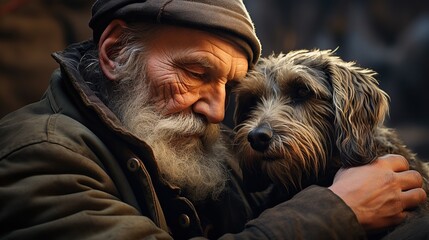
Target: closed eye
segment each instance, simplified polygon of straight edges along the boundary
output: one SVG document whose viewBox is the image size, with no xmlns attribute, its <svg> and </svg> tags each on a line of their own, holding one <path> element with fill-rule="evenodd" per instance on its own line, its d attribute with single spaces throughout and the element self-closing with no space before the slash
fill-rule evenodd
<svg viewBox="0 0 429 240">
<path fill-rule="evenodd" d="M 202 80 L 206 81 L 210 80 L 210 73 L 214 72 L 216 68 L 215 67 L 211 61 L 206 57 L 202 56 L 191 56 L 187 55 L 189 56 L 181 56 L 177 58 L 173 59 L 174 64 L 181 69 L 190 77 L 194 79 Z"/>
<path fill-rule="evenodd" d="M 186 70 L 187 74 L 191 77 L 195 79 L 204 80 L 206 80 L 208 78 L 208 74 L 204 72 L 200 72 L 188 70 Z"/>
</svg>

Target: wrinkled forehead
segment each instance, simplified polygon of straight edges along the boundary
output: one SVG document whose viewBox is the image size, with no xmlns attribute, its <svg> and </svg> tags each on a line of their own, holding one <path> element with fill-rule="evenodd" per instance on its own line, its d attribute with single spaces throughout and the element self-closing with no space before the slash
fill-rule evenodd
<svg viewBox="0 0 429 240">
<path fill-rule="evenodd" d="M 248 63 L 246 53 L 236 44 L 228 38 L 225 38 L 224 35 L 219 35 L 204 31 L 195 29 L 176 26 L 165 25 L 154 33 L 148 43 L 148 47 L 158 54 L 164 54 L 169 55 L 172 60 L 177 60 L 183 63 L 198 64 L 203 67 L 215 69 L 220 67 L 230 72 L 227 79 L 241 79 L 246 75 L 248 68 Z"/>
</svg>

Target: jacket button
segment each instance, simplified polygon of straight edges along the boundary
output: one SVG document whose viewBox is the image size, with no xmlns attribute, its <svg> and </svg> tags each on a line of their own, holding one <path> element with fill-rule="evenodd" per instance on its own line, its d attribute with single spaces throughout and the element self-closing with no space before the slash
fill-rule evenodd
<svg viewBox="0 0 429 240">
<path fill-rule="evenodd" d="M 181 214 L 179 217 L 179 224 L 182 228 L 186 228 L 190 226 L 190 220 L 189 216 L 185 214 Z"/>
<path fill-rule="evenodd" d="M 127 166 L 128 170 L 132 172 L 136 172 L 140 167 L 140 161 L 136 158 L 130 158 L 127 162 Z"/>
</svg>

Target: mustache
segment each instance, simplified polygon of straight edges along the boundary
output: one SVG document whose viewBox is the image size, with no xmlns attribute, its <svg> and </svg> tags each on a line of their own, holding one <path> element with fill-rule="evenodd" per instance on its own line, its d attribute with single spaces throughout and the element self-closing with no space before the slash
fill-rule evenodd
<svg viewBox="0 0 429 240">
<path fill-rule="evenodd" d="M 166 136 L 174 137 L 181 136 L 198 136 L 202 138 L 205 138 L 209 136 L 219 136 L 220 130 L 220 126 L 217 124 L 208 123 L 204 118 L 199 116 L 195 114 L 178 113 L 178 114 L 171 115 L 163 118 L 156 124 L 155 128 L 155 132 L 162 132 Z"/>
</svg>

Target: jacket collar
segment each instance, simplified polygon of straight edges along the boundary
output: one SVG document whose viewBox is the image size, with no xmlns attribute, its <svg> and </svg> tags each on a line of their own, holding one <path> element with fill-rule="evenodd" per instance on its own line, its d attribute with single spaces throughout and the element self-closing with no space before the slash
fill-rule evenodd
<svg viewBox="0 0 429 240">
<path fill-rule="evenodd" d="M 61 65 L 61 76 L 51 79 L 51 86 L 62 85 L 71 100 L 73 105 L 77 107 L 77 113 L 75 108 L 61 109 L 62 113 L 82 122 L 97 134 L 104 135 L 108 135 L 109 138 L 121 140 L 134 149 L 138 149 L 139 155 L 146 156 L 146 160 L 143 160 L 146 167 L 154 179 L 159 179 L 159 173 L 153 152 L 149 145 L 127 130 L 116 116 L 96 95 L 90 88 L 84 80 L 78 70 L 78 64 L 82 56 L 89 50 L 94 48 L 93 41 L 87 41 L 71 45 L 63 51 L 57 52 L 52 54 L 53 58 Z M 70 101 L 67 98 L 58 100 Z"/>
<path fill-rule="evenodd" d="M 101 121 L 114 131 L 131 138 L 136 138 L 125 129 L 113 112 L 100 100 L 83 79 L 78 70 L 78 64 L 81 58 L 86 52 L 94 47 L 93 41 L 86 41 L 84 42 L 71 45 L 63 51 L 57 52 L 52 54 L 53 58 L 60 64 L 62 73 L 68 78 L 64 79 L 60 79 L 60 81 L 65 81 L 66 86 L 68 89 L 67 93 L 70 94 L 74 101 L 78 103 L 78 105 L 82 105 L 91 110 L 91 113 L 95 114 L 99 117 Z"/>
</svg>

